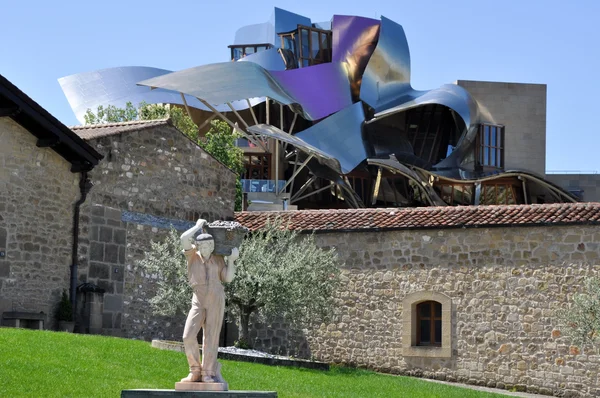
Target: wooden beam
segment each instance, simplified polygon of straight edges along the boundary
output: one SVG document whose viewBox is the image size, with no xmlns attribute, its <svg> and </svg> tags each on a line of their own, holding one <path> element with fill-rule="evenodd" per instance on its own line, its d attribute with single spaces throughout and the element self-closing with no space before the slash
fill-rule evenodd
<svg viewBox="0 0 600 398">
<path fill-rule="evenodd" d="M 19 107 L 17 106 L 10 106 L 8 107 L 4 107 L 0 108 L 0 117 L 8 117 L 13 116 L 19 112 Z"/>
<path fill-rule="evenodd" d="M 54 147 L 59 144 L 60 144 L 60 140 L 56 137 L 53 137 L 49 138 L 41 138 L 37 140 L 36 146 L 42 148 L 50 147 L 50 148 Z"/>
</svg>

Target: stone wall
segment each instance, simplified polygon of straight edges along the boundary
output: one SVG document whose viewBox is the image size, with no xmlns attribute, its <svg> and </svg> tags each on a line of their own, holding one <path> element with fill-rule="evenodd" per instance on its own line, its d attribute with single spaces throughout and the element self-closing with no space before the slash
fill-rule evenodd
<svg viewBox="0 0 600 398">
<path fill-rule="evenodd" d="M 0 312 L 14 310 L 36 312 L 42 311 L 48 315 L 46 328 L 54 328 L 54 311 L 63 289 L 68 289 L 71 259 L 73 210 L 74 204 L 79 198 L 79 174 L 71 173 L 69 163 L 50 148 L 36 148 L 36 137 L 9 118 L 0 118 L 0 204 Z"/>
<path fill-rule="evenodd" d="M 185 319 L 170 319 L 153 315 L 148 301 L 155 293 L 155 276 L 145 275 L 135 264 L 150 248 L 150 242 L 161 240 L 172 225 L 181 230 L 200 217 L 213 221 L 219 219 L 230 219 L 233 215 L 236 175 L 171 126 L 165 123 L 158 126 L 142 127 L 137 131 L 128 131 L 86 139 L 89 144 L 106 157 L 89 175 L 94 185 L 82 210 L 80 240 L 79 283 L 91 282 L 106 290 L 104 295 L 103 334 L 115 335 L 149 340 L 153 338 L 180 339 Z"/>
<path fill-rule="evenodd" d="M 600 396 L 600 354 L 597 349 L 573 347 L 562 334 L 555 312 L 572 301 L 574 294 L 580 291 L 585 278 L 600 275 L 600 228 L 596 226 L 552 226 L 554 227 L 432 230 L 383 232 L 325 233 L 315 236 L 322 247 L 336 246 L 343 262 L 342 287 L 335 298 L 335 316 L 331 323 L 314 326 L 304 331 L 309 347 L 300 354 L 329 362 L 339 362 L 393 373 L 414 375 L 495 387 L 569 396 Z M 450 317 L 450 358 L 439 357 L 424 348 L 422 356 L 407 356 L 404 349 L 411 346 L 405 330 L 407 326 L 403 301 L 409 294 L 434 292 L 447 296 L 451 302 Z M 287 339 L 286 329 L 271 327 L 256 328 L 254 332 L 257 347 L 267 348 L 275 335 L 279 341 Z"/>
<path fill-rule="evenodd" d="M 105 156 L 104 160 L 89 174 L 94 186 L 91 192 L 89 202 L 128 211 L 182 220 L 194 220 L 200 217 L 211 220 L 233 217 L 236 175 L 173 127 L 165 124 L 163 125 L 86 140 L 92 147 Z"/>
<path fill-rule="evenodd" d="M 545 172 L 546 142 L 546 99 L 547 87 L 543 84 L 530 84 L 491 82 L 459 80 L 456 84 L 466 89 L 479 103 L 482 121 L 484 122 L 500 124 L 505 126 L 505 170 L 525 170 L 534 172 L 543 176 Z"/>
</svg>

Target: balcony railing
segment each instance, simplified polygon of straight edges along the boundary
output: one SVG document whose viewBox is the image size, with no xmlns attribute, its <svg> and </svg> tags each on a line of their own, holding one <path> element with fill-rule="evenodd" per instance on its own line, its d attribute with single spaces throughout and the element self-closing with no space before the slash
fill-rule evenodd
<svg viewBox="0 0 600 398">
<path fill-rule="evenodd" d="M 285 185 L 287 181 L 285 180 L 277 180 L 277 190 L 275 189 L 276 185 L 274 180 L 261 180 L 245 179 L 241 179 L 242 187 L 242 191 L 246 193 L 249 192 L 269 192 L 274 193 L 280 191 Z"/>
</svg>

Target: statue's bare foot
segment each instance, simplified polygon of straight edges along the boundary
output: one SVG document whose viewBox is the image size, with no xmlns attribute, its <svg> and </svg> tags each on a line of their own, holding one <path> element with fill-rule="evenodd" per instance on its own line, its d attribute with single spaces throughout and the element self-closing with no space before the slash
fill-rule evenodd
<svg viewBox="0 0 600 398">
<path fill-rule="evenodd" d="M 214 383 L 215 381 L 214 377 L 210 375 L 206 375 L 202 377 L 202 382 L 209 383 Z"/>
<path fill-rule="evenodd" d="M 188 376 L 182 379 L 181 378 L 181 382 L 200 382 L 202 379 L 201 373 L 199 372 L 190 372 Z"/>
</svg>

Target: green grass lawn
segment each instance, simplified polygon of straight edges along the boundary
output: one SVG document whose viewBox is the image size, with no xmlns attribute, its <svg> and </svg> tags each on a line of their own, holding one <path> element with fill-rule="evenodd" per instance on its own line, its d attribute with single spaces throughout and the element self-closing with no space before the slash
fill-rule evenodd
<svg viewBox="0 0 600 398">
<path fill-rule="evenodd" d="M 174 389 L 174 382 L 187 375 L 187 363 L 183 353 L 154 349 L 147 342 L 107 337 L 7 328 L 0 328 L 0 397 L 28 396 L 33 397 L 119 397 L 122 389 L 157 388 Z M 442 397 L 446 398 L 501 397 L 501 395 L 485 393 L 428 382 L 413 378 L 380 374 L 363 370 L 334 367 L 329 372 L 283 367 L 278 367 L 223 360 L 222 372 L 232 390 L 260 390 L 277 391 L 279 397 Z"/>
</svg>

